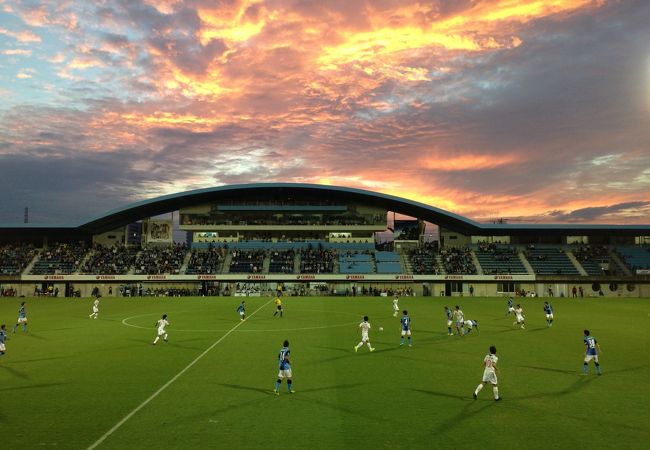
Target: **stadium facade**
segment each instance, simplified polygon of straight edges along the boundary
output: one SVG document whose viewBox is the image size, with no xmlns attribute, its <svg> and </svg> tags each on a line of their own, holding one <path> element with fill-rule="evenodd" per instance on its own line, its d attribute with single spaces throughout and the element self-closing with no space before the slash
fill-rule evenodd
<svg viewBox="0 0 650 450">
<path fill-rule="evenodd" d="M 542 296 L 650 296 L 650 225 L 612 225 L 480 223 L 435 207 L 399 197 L 353 188 L 304 184 L 268 183 L 224 186 L 184 192 L 135 203 L 79 224 L 56 226 L 24 224 L 0 226 L 0 284 L 2 292 L 17 295 L 57 291 L 64 295 L 117 294 L 185 292 L 197 294 L 259 295 L 279 288 L 291 294 L 327 293 L 346 295 L 407 290 L 419 295 L 474 295 L 486 296 L 520 294 Z M 159 216 L 178 212 L 178 227 L 188 234 L 187 247 L 173 243 L 173 222 Z M 432 242 L 424 232 L 428 223 L 438 226 L 438 237 Z M 388 244 L 377 239 L 389 230 L 393 237 Z"/>
</svg>

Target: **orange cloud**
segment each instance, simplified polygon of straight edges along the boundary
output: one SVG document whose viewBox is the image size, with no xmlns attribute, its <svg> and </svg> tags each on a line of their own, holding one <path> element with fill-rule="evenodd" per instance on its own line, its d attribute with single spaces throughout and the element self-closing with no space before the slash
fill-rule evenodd
<svg viewBox="0 0 650 450">
<path fill-rule="evenodd" d="M 21 49 L 8 49 L 10 50 L 5 50 L 1 53 L 5 55 L 16 56 L 31 56 L 32 52 L 31 50 Z"/>
<path fill-rule="evenodd" d="M 18 32 L 13 32 L 4 28 L 0 28 L 0 33 L 13 38 L 20 42 L 29 43 L 40 42 L 42 41 L 41 37 L 29 30 Z"/>
<path fill-rule="evenodd" d="M 513 154 L 473 154 L 470 153 L 456 156 L 445 154 L 441 154 L 433 156 L 426 156 L 418 160 L 418 164 L 427 169 L 443 171 L 474 171 L 492 169 L 517 163 L 521 161 L 521 155 Z"/>
</svg>

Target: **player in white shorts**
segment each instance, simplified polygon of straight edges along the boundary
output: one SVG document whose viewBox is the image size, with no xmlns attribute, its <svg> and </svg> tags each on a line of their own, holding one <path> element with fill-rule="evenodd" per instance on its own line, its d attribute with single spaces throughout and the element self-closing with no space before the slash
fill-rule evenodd
<svg viewBox="0 0 650 450">
<path fill-rule="evenodd" d="M 497 381 L 497 377 L 498 369 L 497 364 L 498 358 L 496 355 L 497 350 L 495 346 L 491 346 L 489 354 L 485 356 L 483 363 L 485 367 L 482 382 L 477 387 L 473 394 L 473 399 L 477 399 L 478 394 L 487 383 L 491 383 L 493 386 L 493 393 L 495 401 L 500 401 L 501 399 L 498 392 Z"/>
<path fill-rule="evenodd" d="M 473 330 L 471 329 L 476 328 L 477 333 L 479 332 L 478 325 L 477 321 L 473 320 L 466 320 L 464 323 L 464 324 L 466 328 L 466 334 L 468 334 Z"/>
<path fill-rule="evenodd" d="M 516 322 L 513 322 L 513 325 L 520 325 L 521 329 L 525 329 L 525 318 L 523 314 L 523 309 L 520 304 L 517 304 L 517 306 L 514 311 L 515 313 L 516 318 Z"/>
<path fill-rule="evenodd" d="M 460 309 L 459 305 L 456 305 L 453 314 L 455 316 L 456 322 L 455 326 L 457 331 L 460 336 L 464 336 L 464 314 L 462 310 Z"/>
<path fill-rule="evenodd" d="M 98 298 L 93 302 L 92 312 L 89 316 L 89 318 L 92 318 L 97 319 L 99 310 L 98 305 L 99 307 L 99 300 Z"/>
<path fill-rule="evenodd" d="M 399 311 L 399 307 L 398 303 L 399 299 L 398 295 L 396 294 L 393 299 L 392 303 L 393 307 L 393 317 L 397 317 Z"/>
<path fill-rule="evenodd" d="M 354 347 L 354 351 L 357 352 L 359 348 L 366 344 L 371 352 L 375 350 L 371 345 L 369 338 L 369 330 L 371 327 L 368 321 L 368 316 L 364 316 L 364 320 L 358 325 L 361 330 L 361 341 Z"/>
<path fill-rule="evenodd" d="M 292 371 L 290 363 L 290 358 L 289 341 L 285 340 L 283 343 L 283 348 L 279 352 L 278 356 L 279 364 L 279 371 L 274 390 L 274 394 L 278 395 L 282 380 L 285 378 L 287 379 L 287 388 L 289 393 L 291 394 L 295 393 L 292 386 Z"/>
<path fill-rule="evenodd" d="M 156 338 L 155 339 L 152 345 L 156 345 L 162 335 L 164 341 L 167 342 L 168 340 L 168 335 L 165 329 L 165 327 L 169 325 L 169 323 L 167 320 L 167 314 L 163 314 L 161 319 L 157 321 L 156 325 L 158 329 Z"/>
</svg>

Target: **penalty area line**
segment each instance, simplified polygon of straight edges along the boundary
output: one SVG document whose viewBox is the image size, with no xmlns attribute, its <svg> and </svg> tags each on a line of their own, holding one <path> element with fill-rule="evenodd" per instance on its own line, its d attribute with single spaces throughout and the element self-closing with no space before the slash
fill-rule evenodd
<svg viewBox="0 0 650 450">
<path fill-rule="evenodd" d="M 241 321 L 238 323 L 192 361 L 184 368 L 155 392 L 122 419 L 91 445 L 86 450 L 93 450 L 101 444 L 146 405 L 154 399 L 202 358 L 215 347 L 246 321 Z M 258 308 L 248 316 L 251 317 L 271 302 L 271 299 Z"/>
</svg>

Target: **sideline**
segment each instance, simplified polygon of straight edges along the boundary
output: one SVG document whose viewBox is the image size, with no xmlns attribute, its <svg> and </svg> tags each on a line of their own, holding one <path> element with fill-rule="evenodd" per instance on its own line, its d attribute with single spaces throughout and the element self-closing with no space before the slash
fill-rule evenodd
<svg viewBox="0 0 650 450">
<path fill-rule="evenodd" d="M 95 449 L 98 446 L 117 430 L 134 415 L 162 392 L 195 364 L 228 336 L 245 322 L 241 321 L 232 328 L 192 361 L 176 375 L 161 387 L 143 402 L 128 414 L 96 441 L 87 448 L 87 450 Z M 250 318 L 263 308 L 273 301 L 273 299 L 271 299 L 258 308 L 248 316 Z"/>
</svg>

